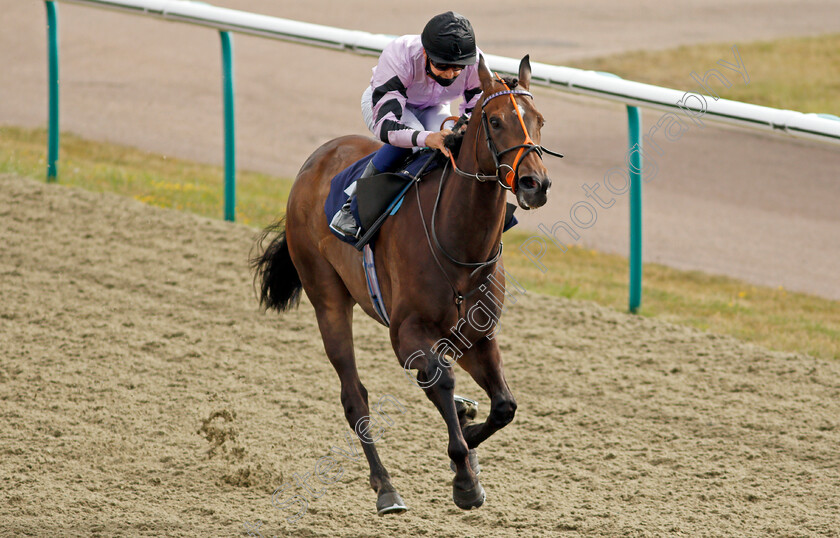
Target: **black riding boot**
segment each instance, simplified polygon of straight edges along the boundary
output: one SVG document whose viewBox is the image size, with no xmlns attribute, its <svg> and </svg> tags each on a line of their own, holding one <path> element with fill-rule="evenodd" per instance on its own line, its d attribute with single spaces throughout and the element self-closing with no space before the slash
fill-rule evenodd
<svg viewBox="0 0 840 538">
<path fill-rule="evenodd" d="M 351 203 L 355 195 L 355 193 L 348 198 L 346 202 L 334 216 L 330 224 L 330 228 L 346 236 L 358 238 L 360 234 L 360 228 L 351 211 Z M 368 162 L 366 167 L 359 179 L 370 177 L 380 173 L 375 167 L 372 162 Z"/>
</svg>

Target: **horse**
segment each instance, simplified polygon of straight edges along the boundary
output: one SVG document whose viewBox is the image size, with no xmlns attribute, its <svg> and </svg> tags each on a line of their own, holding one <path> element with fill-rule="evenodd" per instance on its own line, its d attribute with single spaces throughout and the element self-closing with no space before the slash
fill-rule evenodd
<svg viewBox="0 0 840 538">
<path fill-rule="evenodd" d="M 456 472 L 452 483 L 454 504 L 466 510 L 482 506 L 486 496 L 477 476 L 476 447 L 514 419 L 517 404 L 504 375 L 499 347 L 493 333 L 464 322 L 463 314 L 480 301 L 475 291 L 491 276 L 501 286 L 484 286 L 484 312 L 497 320 L 504 306 L 505 288 L 501 244 L 508 190 L 512 191 L 520 208 L 527 210 L 545 205 L 551 181 L 542 160 L 543 151 L 561 157 L 539 145 L 544 118 L 535 107 L 528 91 L 532 74 L 528 55 L 520 61 L 518 77 L 494 78 L 480 57 L 479 68 L 482 94 L 466 127 L 458 155 L 411 186 L 398 213 L 385 221 L 373 241 L 382 299 L 390 318 L 389 334 L 394 353 L 405 371 L 417 370 L 416 380 L 443 417 L 449 436 L 447 451 Z M 370 485 L 376 493 L 378 515 L 408 510 L 380 459 L 369 431 L 370 412 L 367 392 L 359 377 L 354 354 L 352 324 L 354 304 L 384 326 L 370 298 L 360 252 L 331 234 L 323 210 L 332 178 L 347 166 L 379 148 L 381 143 L 370 138 L 350 135 L 331 140 L 317 149 L 304 163 L 297 176 L 288 199 L 285 217 L 266 229 L 256 243 L 257 255 L 250 260 L 262 306 L 282 312 L 298 305 L 302 288 L 313 306 L 327 356 L 341 382 L 340 398 L 346 419 L 361 441 L 370 470 Z M 490 413 L 484 422 L 476 424 L 454 393 L 455 378 L 450 355 L 490 397 Z M 458 344 L 449 339 L 441 346 L 441 336 L 458 327 Z"/>
</svg>

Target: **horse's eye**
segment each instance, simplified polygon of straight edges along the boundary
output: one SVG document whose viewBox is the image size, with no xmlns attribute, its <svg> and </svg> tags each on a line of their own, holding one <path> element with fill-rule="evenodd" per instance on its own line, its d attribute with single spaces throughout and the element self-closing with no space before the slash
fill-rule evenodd
<svg viewBox="0 0 840 538">
<path fill-rule="evenodd" d="M 499 119 L 495 117 L 493 117 L 489 119 L 489 121 L 490 125 L 495 129 L 497 129 L 501 127 L 501 123 Z"/>
</svg>

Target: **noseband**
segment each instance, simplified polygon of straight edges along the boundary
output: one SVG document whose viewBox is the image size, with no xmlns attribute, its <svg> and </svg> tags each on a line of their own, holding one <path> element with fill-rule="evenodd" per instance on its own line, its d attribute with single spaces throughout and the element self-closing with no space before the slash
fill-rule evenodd
<svg viewBox="0 0 840 538">
<path fill-rule="evenodd" d="M 519 167 L 529 153 L 533 151 L 542 159 L 543 152 L 562 158 L 562 154 L 547 149 L 533 142 L 528 132 L 518 106 L 513 95 L 523 95 L 534 98 L 530 92 L 523 90 L 510 89 L 506 82 L 496 73 L 496 76 L 506 89 L 492 94 L 484 98 L 481 111 L 481 125 L 485 134 L 485 140 L 490 152 L 493 157 L 496 173 L 492 175 L 470 174 L 459 169 L 455 163 L 454 157 L 450 156 L 453 169 L 459 175 L 472 178 L 482 182 L 496 179 L 501 187 L 514 193 L 519 180 Z M 485 106 L 490 100 L 507 94 L 511 101 L 525 136 L 523 144 L 516 145 L 499 151 L 490 134 L 489 124 L 485 110 Z M 501 162 L 501 157 L 512 150 L 519 150 L 512 165 Z M 507 174 L 502 175 L 502 168 L 508 169 Z"/>
</svg>

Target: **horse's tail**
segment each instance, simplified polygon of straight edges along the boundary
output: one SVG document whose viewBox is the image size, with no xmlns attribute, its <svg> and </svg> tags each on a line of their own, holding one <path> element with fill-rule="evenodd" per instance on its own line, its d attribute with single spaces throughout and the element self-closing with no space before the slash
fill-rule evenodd
<svg viewBox="0 0 840 538">
<path fill-rule="evenodd" d="M 258 251 L 262 249 L 262 245 L 270 235 L 277 234 L 263 251 L 250 259 L 250 265 L 254 273 L 254 284 L 256 288 L 259 283 L 259 292 L 260 304 L 266 309 L 273 309 L 279 312 L 291 309 L 299 304 L 302 286 L 298 273 L 290 257 L 284 223 L 285 217 L 281 219 L 264 230 L 254 246 Z"/>
</svg>

